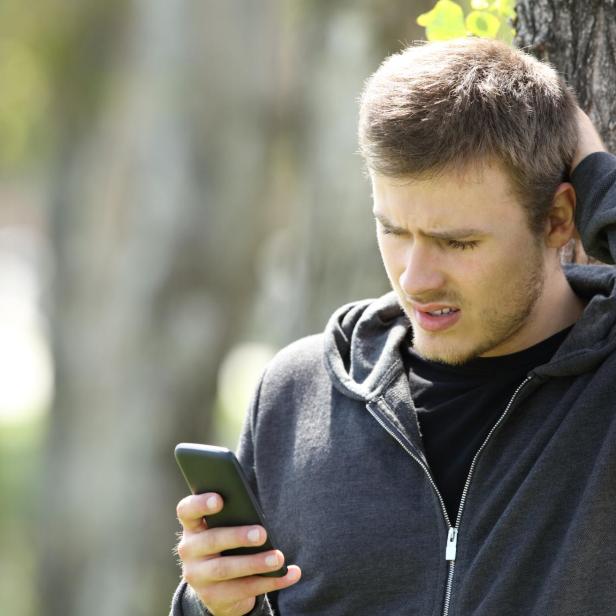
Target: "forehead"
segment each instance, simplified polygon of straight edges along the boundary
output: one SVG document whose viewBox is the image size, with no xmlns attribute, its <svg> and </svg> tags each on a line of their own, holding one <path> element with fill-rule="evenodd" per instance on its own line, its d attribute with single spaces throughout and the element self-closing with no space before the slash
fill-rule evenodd
<svg viewBox="0 0 616 616">
<path fill-rule="evenodd" d="M 464 227 L 481 225 L 487 229 L 502 227 L 504 223 L 525 224 L 524 212 L 512 188 L 508 174 L 497 164 L 485 163 L 481 165 L 474 165 L 462 170 L 447 170 L 427 178 L 393 178 L 371 173 L 371 179 L 375 212 L 400 225 L 427 225 L 432 227 L 447 226 L 464 223 Z"/>
</svg>

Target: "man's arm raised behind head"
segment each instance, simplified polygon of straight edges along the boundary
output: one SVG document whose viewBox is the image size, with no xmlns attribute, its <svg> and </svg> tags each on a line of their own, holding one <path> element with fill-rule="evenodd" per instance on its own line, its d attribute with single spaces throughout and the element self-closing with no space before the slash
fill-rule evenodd
<svg viewBox="0 0 616 616">
<path fill-rule="evenodd" d="M 578 165 L 584 158 L 593 153 L 606 150 L 601 138 L 589 117 L 582 109 L 578 108 L 577 118 L 578 140 L 577 148 L 571 166 L 571 173 L 575 170 Z"/>
<path fill-rule="evenodd" d="M 582 110 L 578 110 L 578 144 L 571 167 L 570 179 L 574 186 L 577 198 L 575 217 L 575 224 L 581 238 L 583 246 L 587 254 L 605 263 L 616 263 L 616 156 L 607 152 L 602 140 L 588 117 Z"/>
</svg>

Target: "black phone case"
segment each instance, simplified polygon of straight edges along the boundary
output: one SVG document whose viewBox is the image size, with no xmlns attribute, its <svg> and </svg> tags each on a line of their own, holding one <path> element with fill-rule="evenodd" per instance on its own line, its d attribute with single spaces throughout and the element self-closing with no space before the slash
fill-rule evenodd
<svg viewBox="0 0 616 616">
<path fill-rule="evenodd" d="M 182 473 L 193 494 L 201 494 L 207 492 L 215 492 L 222 496 L 224 503 L 222 511 L 216 514 L 205 516 L 206 522 L 209 528 L 219 527 L 253 525 L 262 525 L 267 531 L 267 541 L 262 545 L 254 547 L 244 547 L 223 551 L 222 555 L 240 555 L 251 554 L 274 549 L 275 541 L 271 534 L 260 506 L 245 477 L 240 464 L 232 451 L 225 448 L 201 444 L 181 443 L 175 447 L 175 457 Z M 288 570 L 284 565 L 281 569 L 260 575 L 274 577 L 284 576 Z"/>
</svg>

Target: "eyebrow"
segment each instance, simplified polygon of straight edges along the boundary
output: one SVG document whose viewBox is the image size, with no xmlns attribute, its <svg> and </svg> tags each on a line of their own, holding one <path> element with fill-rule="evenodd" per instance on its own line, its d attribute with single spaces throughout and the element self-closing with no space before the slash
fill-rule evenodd
<svg viewBox="0 0 616 616">
<path fill-rule="evenodd" d="M 474 228 L 454 228 L 454 229 L 423 231 L 420 233 L 427 237 L 438 239 L 461 239 L 474 236 L 482 236 L 486 235 L 486 231 Z M 384 216 L 373 211 L 374 218 L 385 228 L 395 233 L 408 233 L 407 229 L 395 225 Z"/>
</svg>

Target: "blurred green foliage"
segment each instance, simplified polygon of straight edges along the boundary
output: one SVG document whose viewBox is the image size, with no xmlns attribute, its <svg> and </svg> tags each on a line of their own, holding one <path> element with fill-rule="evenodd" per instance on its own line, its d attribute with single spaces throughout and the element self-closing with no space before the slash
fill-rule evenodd
<svg viewBox="0 0 616 616">
<path fill-rule="evenodd" d="M 46 417 L 36 416 L 27 421 L 0 425 L 0 492 L 2 496 L 2 506 L 0 510 L 0 543 L 3 547 L 0 563 L 0 591 L 2 614 L 10 614 L 14 616 L 31 616 L 40 612 L 36 603 L 34 583 L 37 573 L 37 529 L 39 525 L 38 514 L 40 503 L 42 444 L 46 428 Z"/>
<path fill-rule="evenodd" d="M 40 0 L 35 7 L 20 0 L 1 0 L 0 5 L 0 173 L 14 172 L 29 167 L 49 154 L 61 122 L 66 121 L 72 126 L 86 124 L 92 116 L 91 110 L 101 101 L 101 85 L 107 75 L 107 61 L 122 48 L 113 44 L 127 19 L 129 3 L 125 0 L 109 0 L 104 3 L 82 3 L 69 0 Z"/>
<path fill-rule="evenodd" d="M 46 107 L 47 97 L 47 81 L 36 55 L 29 45 L 17 39 L 4 38 L 0 43 L 0 164 L 4 167 L 13 165 L 22 161 L 25 157 L 37 128 L 40 124 Z"/>
<path fill-rule="evenodd" d="M 33 156 L 34 152 L 39 150 L 49 99 L 49 86 L 46 60 L 39 47 L 43 30 L 47 22 L 39 9 L 33 10 L 32 6 L 17 0 L 4 0 L 0 5 L 0 170 L 13 169 L 21 166 Z"/>
<path fill-rule="evenodd" d="M 456 2 L 452 0 L 438 0 L 430 11 L 422 14 L 417 18 L 417 23 L 426 29 L 426 38 L 430 41 L 447 40 L 471 35 L 484 38 L 498 39 L 511 44 L 514 38 L 515 32 L 511 24 L 512 20 L 515 16 L 515 0 L 472 0 L 468 3 Z M 468 8 L 465 16 L 465 8 Z"/>
</svg>

